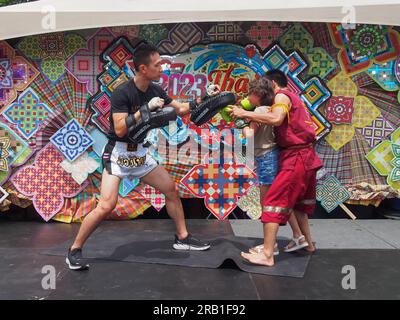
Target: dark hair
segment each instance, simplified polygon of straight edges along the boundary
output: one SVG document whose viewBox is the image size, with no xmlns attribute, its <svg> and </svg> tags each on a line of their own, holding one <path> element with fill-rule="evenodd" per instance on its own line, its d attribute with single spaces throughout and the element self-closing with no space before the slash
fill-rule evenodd
<svg viewBox="0 0 400 320">
<path fill-rule="evenodd" d="M 260 100 L 261 105 L 266 106 L 270 106 L 272 105 L 274 101 L 275 95 L 271 80 L 268 79 L 264 77 L 263 77 L 256 79 L 252 80 L 249 84 L 249 93 L 257 96 L 261 99 Z"/>
<path fill-rule="evenodd" d="M 154 54 L 159 52 L 158 51 L 156 47 L 150 44 L 146 43 L 142 43 L 135 49 L 133 60 L 136 72 L 137 71 L 139 71 L 139 66 L 143 64 L 148 65 L 150 61 L 150 57 Z"/>
<path fill-rule="evenodd" d="M 263 77 L 265 77 L 272 81 L 275 81 L 278 86 L 282 88 L 287 87 L 288 83 L 288 80 L 285 73 L 282 71 L 277 69 L 273 69 L 266 72 Z"/>
</svg>

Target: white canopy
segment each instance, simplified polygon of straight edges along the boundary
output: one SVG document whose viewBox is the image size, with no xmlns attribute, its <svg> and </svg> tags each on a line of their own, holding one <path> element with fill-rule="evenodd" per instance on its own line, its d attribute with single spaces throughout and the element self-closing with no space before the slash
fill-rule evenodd
<svg viewBox="0 0 400 320">
<path fill-rule="evenodd" d="M 42 0 L 33 2 L 4 7 L 0 7 L 0 39 L 6 39 L 34 34 L 108 26 L 136 25 L 162 23 L 232 21 L 293 21 L 316 22 L 349 22 L 392 25 L 400 25 L 400 0 L 343 0 L 339 1 L 327 0 L 254 0 L 250 1 L 238 0 L 97 0 Z"/>
</svg>

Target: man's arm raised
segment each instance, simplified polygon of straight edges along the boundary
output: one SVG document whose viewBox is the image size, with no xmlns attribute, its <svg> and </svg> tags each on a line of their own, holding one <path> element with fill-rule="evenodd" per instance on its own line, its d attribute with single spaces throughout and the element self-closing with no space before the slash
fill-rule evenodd
<svg viewBox="0 0 400 320">
<path fill-rule="evenodd" d="M 168 105 L 175 108 L 178 116 L 183 116 L 189 113 L 194 109 L 201 103 L 204 98 L 205 97 L 201 98 L 197 98 L 196 101 L 186 102 L 183 103 L 176 100 L 174 100 Z M 217 85 L 212 84 L 208 86 L 207 91 L 207 96 L 211 97 L 216 95 L 220 93 L 221 91 L 220 87 Z"/>
<path fill-rule="evenodd" d="M 234 107 L 231 113 L 232 117 L 237 118 L 242 118 L 263 124 L 275 126 L 280 126 L 283 122 L 285 118 L 288 114 L 290 109 L 290 99 L 286 95 L 282 94 L 277 94 L 274 101 L 274 105 L 270 107 L 272 108 L 271 112 L 265 113 L 256 113 L 252 111 L 247 111 L 238 107 Z"/>
</svg>

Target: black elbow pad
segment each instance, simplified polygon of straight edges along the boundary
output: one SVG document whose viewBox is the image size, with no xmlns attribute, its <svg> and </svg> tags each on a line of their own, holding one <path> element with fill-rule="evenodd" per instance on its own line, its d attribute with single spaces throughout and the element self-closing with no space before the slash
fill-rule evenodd
<svg viewBox="0 0 400 320">
<path fill-rule="evenodd" d="M 135 126 L 136 125 L 136 121 L 134 115 L 135 114 L 129 114 L 128 117 L 125 118 L 125 123 L 127 128 L 128 134 L 129 135 L 132 130 Z"/>
</svg>

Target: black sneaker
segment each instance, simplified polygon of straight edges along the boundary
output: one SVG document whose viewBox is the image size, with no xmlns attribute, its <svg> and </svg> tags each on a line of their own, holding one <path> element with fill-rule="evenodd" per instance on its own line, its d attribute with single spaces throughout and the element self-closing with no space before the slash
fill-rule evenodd
<svg viewBox="0 0 400 320">
<path fill-rule="evenodd" d="M 89 268 L 89 264 L 87 264 L 84 260 L 82 256 L 82 250 L 81 248 L 77 248 L 72 250 L 70 249 L 68 250 L 68 254 L 66 258 L 66 262 L 71 270 L 85 270 Z"/>
<path fill-rule="evenodd" d="M 174 250 L 193 250 L 200 251 L 207 250 L 211 247 L 210 243 L 206 243 L 201 241 L 202 240 L 197 239 L 190 234 L 184 239 L 180 240 L 179 239 L 175 234 L 175 242 L 173 246 Z"/>
</svg>

